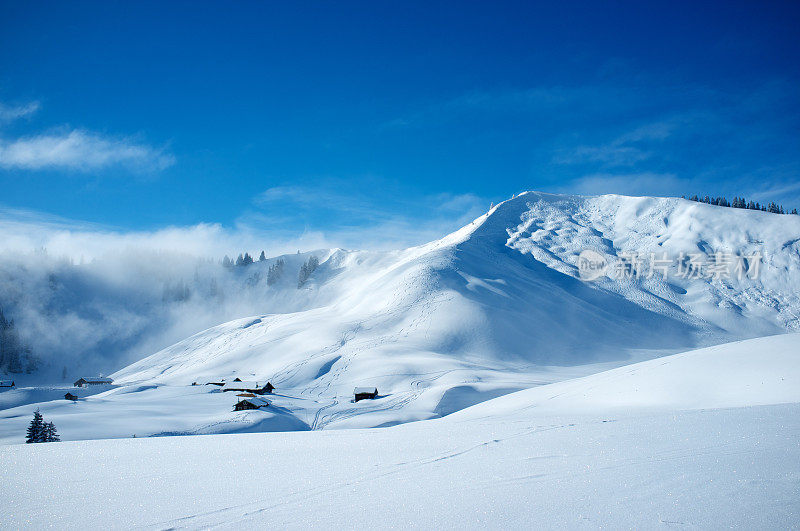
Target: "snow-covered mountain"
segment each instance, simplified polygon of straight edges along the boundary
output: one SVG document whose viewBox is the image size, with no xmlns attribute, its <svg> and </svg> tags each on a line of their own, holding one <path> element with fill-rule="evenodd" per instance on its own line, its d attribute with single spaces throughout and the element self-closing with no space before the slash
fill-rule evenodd
<svg viewBox="0 0 800 531">
<path fill-rule="evenodd" d="M 142 381 L 173 384 L 243 375 L 272 380 L 277 387 L 315 396 L 344 396 L 358 383 L 376 384 L 382 392 L 394 395 L 439 387 L 441 392 L 454 386 L 491 380 L 487 374 L 533 372 L 535 381 L 543 378 L 530 367 L 568 366 L 627 361 L 634 350 L 680 349 L 794 330 L 800 326 L 800 218 L 705 205 L 678 199 L 635 198 L 618 196 L 580 197 L 527 193 L 500 204 L 466 227 L 431 244 L 392 253 L 333 252 L 315 273 L 306 289 L 319 291 L 327 304 L 302 312 L 255 316 L 207 330 L 126 368 L 113 376 L 121 383 Z M 675 262 L 666 278 L 580 280 L 577 265 L 580 252 L 590 248 L 612 259 L 624 253 L 678 257 L 699 254 L 711 260 L 718 251 L 745 256 L 763 254 L 758 278 L 679 278 Z M 494 379 L 505 388 L 522 386 L 525 380 L 509 381 L 506 375 Z"/>
<path fill-rule="evenodd" d="M 281 299 L 287 311 L 259 314 L 207 329 L 118 371 L 111 376 L 123 387 L 88 399 L 70 414 L 100 415 L 105 403 L 121 411 L 153 407 L 138 433 L 205 433 L 222 431 L 381 426 L 445 415 L 496 396 L 700 346 L 800 329 L 800 217 L 705 205 L 676 198 L 582 197 L 527 192 L 504 202 L 453 234 L 422 246 L 394 252 L 320 251 L 321 264 L 299 289 L 294 281 L 275 288 L 265 309 Z M 272 382 L 277 388 L 273 420 L 243 415 L 233 418 L 222 404 L 225 399 L 208 388 L 187 385 L 237 377 Z M 610 264 L 609 274 L 592 281 L 580 279 L 579 258 L 588 249 Z M 193 414 L 180 420 L 157 412 L 165 400 L 192 406 Z M 354 386 L 377 385 L 380 397 L 375 401 L 350 402 Z M 633 253 L 644 260 L 639 278 L 616 266 Z M 130 427 L 109 423 L 96 433 L 100 436 L 130 436 Z M 712 273 L 721 256 L 731 261 L 729 274 Z M 647 261 L 657 257 L 666 268 L 650 276 Z"/>
</svg>

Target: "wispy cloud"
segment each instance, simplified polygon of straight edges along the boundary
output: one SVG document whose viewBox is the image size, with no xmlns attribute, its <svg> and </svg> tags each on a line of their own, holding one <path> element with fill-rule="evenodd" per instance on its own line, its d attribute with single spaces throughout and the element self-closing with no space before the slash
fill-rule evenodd
<svg viewBox="0 0 800 531">
<path fill-rule="evenodd" d="M 677 126 L 678 120 L 674 119 L 641 125 L 625 133 L 618 136 L 609 142 L 597 145 L 581 145 L 567 150 L 554 156 L 553 161 L 559 164 L 597 164 L 601 167 L 610 167 L 633 166 L 652 157 L 655 148 L 654 143 L 666 140 Z"/>
<path fill-rule="evenodd" d="M 21 105 L 6 105 L 0 102 L 0 125 L 34 114 L 40 107 L 38 100 Z"/>
<path fill-rule="evenodd" d="M 572 193 L 592 195 L 609 194 L 617 194 L 639 196 L 643 195 L 664 196 L 678 196 L 686 194 L 690 187 L 688 181 L 680 178 L 673 174 L 667 173 L 644 172 L 623 174 L 601 173 L 588 175 L 569 182 L 569 184 L 557 187 L 556 191 L 564 193 Z"/>
<path fill-rule="evenodd" d="M 0 167 L 7 169 L 26 169 L 30 170 L 49 169 L 66 169 L 84 172 L 116 166 L 121 166 L 134 171 L 160 171 L 174 164 L 175 158 L 163 149 L 136 142 L 128 138 L 112 138 L 81 130 L 73 130 L 61 133 L 52 133 L 20 138 L 12 140 L 0 140 Z"/>
<path fill-rule="evenodd" d="M 488 208 L 489 200 L 470 193 L 456 194 L 419 194 L 387 180 L 373 177 L 349 179 L 319 179 L 312 185 L 285 185 L 269 188 L 254 199 L 253 208 L 240 217 L 238 225 L 254 230 L 268 230 L 272 233 L 298 237 L 302 234 L 314 234 L 337 247 L 379 249 L 395 248 L 420 244 L 440 237 L 468 223 Z"/>
<path fill-rule="evenodd" d="M 244 251 L 255 253 L 265 250 L 269 256 L 326 248 L 366 249 L 375 250 L 395 249 L 424 243 L 442 237 L 468 223 L 488 208 L 489 202 L 473 194 L 434 194 L 411 197 L 392 189 L 393 198 L 361 192 L 349 193 L 346 184 L 330 178 L 325 184 L 312 186 L 288 185 L 270 188 L 255 198 L 251 207 L 230 227 L 215 222 L 185 226 L 173 226 L 151 231 L 131 231 L 109 226 L 67 219 L 35 211 L 0 207 L 0 254 L 27 253 L 44 247 L 50 255 L 87 260 L 124 254 L 166 253 L 218 259 L 226 254 L 234 255 Z"/>
<path fill-rule="evenodd" d="M 174 164 L 176 158 L 163 147 L 154 147 L 131 137 L 106 135 L 86 130 L 63 127 L 49 131 L 10 138 L 0 136 L 0 169 L 39 170 L 56 169 L 80 172 L 87 172 L 114 167 L 126 169 L 133 172 L 151 172 L 160 171 Z M 20 105 L 8 105 L 0 102 L 0 125 L 34 114 L 40 107 L 39 102 L 35 101 Z"/>
<path fill-rule="evenodd" d="M 597 163 L 612 167 L 621 166 L 631 166 L 647 159 L 652 155 L 652 153 L 633 146 L 621 145 L 615 143 L 598 146 L 578 146 L 566 154 L 556 156 L 553 161 L 563 164 L 574 164 Z"/>
</svg>

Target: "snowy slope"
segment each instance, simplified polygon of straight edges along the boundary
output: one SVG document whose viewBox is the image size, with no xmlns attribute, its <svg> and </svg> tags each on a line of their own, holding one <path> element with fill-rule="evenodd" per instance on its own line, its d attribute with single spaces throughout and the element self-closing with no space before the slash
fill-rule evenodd
<svg viewBox="0 0 800 531">
<path fill-rule="evenodd" d="M 190 388 L 189 384 L 239 376 L 248 380 L 271 381 L 277 388 L 279 406 L 306 428 L 383 426 L 444 415 L 510 392 L 585 375 L 661 355 L 732 340 L 798 330 L 800 310 L 800 217 L 711 206 L 678 199 L 612 196 L 580 197 L 529 192 L 500 204 L 459 231 L 423 246 L 392 252 L 331 251 L 303 288 L 283 286 L 287 313 L 265 313 L 212 327 L 112 374 L 121 388 L 80 403 L 86 414 L 75 416 L 74 438 L 111 435 L 107 430 L 90 428 L 93 408 L 112 403 L 118 411 L 137 411 L 137 400 L 153 402 L 154 414 L 115 431 L 119 437 L 145 433 L 201 433 L 245 430 L 249 421 L 225 422 L 231 414 L 209 391 Z M 584 248 L 612 257 L 628 252 L 699 253 L 706 257 L 720 250 L 743 254 L 759 251 L 764 256 L 759 278 L 662 278 L 579 280 L 577 257 Z M 174 403 L 183 391 L 200 415 L 176 420 L 176 413 L 155 413 L 159 401 Z M 376 385 L 380 399 L 352 404 L 352 389 L 361 385 Z M 57 416 L 68 411 L 58 402 L 41 408 L 57 408 Z M 259 430 L 270 430 L 270 423 L 258 421 Z M 282 416 L 274 429 L 287 429 Z"/>
<path fill-rule="evenodd" d="M 736 339 L 796 330 L 800 313 L 800 218 L 705 205 L 683 200 L 613 196 L 582 197 L 527 193 L 505 202 L 460 230 L 428 245 L 392 253 L 336 252 L 321 266 L 306 289 L 324 292 L 329 304 L 299 313 L 264 315 L 237 321 L 203 332 L 116 373 L 119 383 L 138 382 L 177 384 L 243 374 L 269 380 L 288 393 L 329 404 L 323 416 L 311 422 L 314 428 L 337 423 L 366 426 L 423 418 L 449 412 L 502 393 L 678 350 Z M 576 266 L 578 254 L 588 248 L 612 256 L 623 252 L 712 253 L 721 250 L 743 254 L 759 251 L 765 256 L 758 279 L 659 279 L 580 281 Z M 375 384 L 387 398 L 373 409 L 394 411 L 388 416 L 352 419 L 369 407 L 340 406 L 354 386 Z"/>
<path fill-rule="evenodd" d="M 299 357 L 296 361 L 315 368 L 354 351 L 367 358 L 374 352 L 396 355 L 423 351 L 470 360 L 572 365 L 627 357 L 619 349 L 642 348 L 679 348 L 800 329 L 800 218 L 711 206 L 678 199 L 634 198 L 617 196 L 581 197 L 528 193 L 502 204 L 461 230 L 431 244 L 394 253 L 336 252 L 324 263 L 307 289 L 324 291 L 329 303 L 305 312 L 267 315 L 221 326 L 173 346 L 116 374 L 123 381 L 154 378 L 166 382 L 194 376 L 218 377 L 249 369 L 272 377 L 277 369 L 274 358 Z M 657 250 L 673 255 L 724 250 L 745 254 L 758 250 L 765 256 L 759 279 L 670 279 L 611 280 L 588 283 L 577 280 L 577 257 L 582 249 L 593 249 L 612 255 L 635 250 L 644 255 Z M 238 352 L 222 359 L 203 350 L 216 341 Z M 263 347 L 249 348 L 256 339 Z M 306 361 L 320 356 L 320 364 Z"/>
<path fill-rule="evenodd" d="M 800 332 L 718 345 L 629 365 L 596 374 L 526 390 L 483 403 L 454 414 L 452 418 L 475 418 L 488 415 L 509 414 L 531 409 L 537 414 L 570 413 L 620 412 L 636 410 L 669 410 L 727 408 L 788 403 L 800 403 Z"/>
<path fill-rule="evenodd" d="M 444 418 L 377 429 L 88 441 L 0 447 L 0 467 L 6 487 L 0 491 L 5 523 L 9 528 L 54 526 L 64 529 L 85 528 L 85 522 L 102 520 L 107 528 L 190 529 L 216 527 L 343 528 L 407 526 L 425 528 L 501 527 L 506 528 L 638 528 L 674 527 L 786 529 L 800 525 L 800 445 L 800 354 L 798 333 L 752 340 L 693 351 L 501 397 Z M 43 503 L 41 494 L 54 485 L 64 486 Z M 543 407 L 548 400 L 558 403 L 554 408 Z M 674 393 L 663 392 L 667 385 L 675 386 Z"/>
</svg>

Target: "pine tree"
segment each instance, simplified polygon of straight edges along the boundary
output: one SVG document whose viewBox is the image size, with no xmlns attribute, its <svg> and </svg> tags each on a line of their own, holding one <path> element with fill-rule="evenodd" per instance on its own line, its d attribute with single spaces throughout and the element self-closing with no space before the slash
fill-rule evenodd
<svg viewBox="0 0 800 531">
<path fill-rule="evenodd" d="M 270 266 L 268 271 L 267 278 L 267 285 L 270 286 L 274 285 L 280 278 L 283 272 L 284 267 L 285 263 L 283 259 L 278 259 L 275 263 Z"/>
<path fill-rule="evenodd" d="M 263 262 L 267 260 L 265 254 L 266 253 L 262 250 L 259 257 L 259 262 Z"/>
<path fill-rule="evenodd" d="M 230 258 L 226 255 L 225 256 L 222 262 L 223 267 L 230 268 L 233 264 L 233 263 Z"/>
<path fill-rule="evenodd" d="M 791 212 L 791 214 L 796 215 L 798 215 L 798 212 L 796 208 L 792 208 L 794 209 Z"/>
<path fill-rule="evenodd" d="M 254 261 L 252 257 L 246 252 L 242 260 L 242 265 L 246 266 L 252 264 Z"/>
<path fill-rule="evenodd" d="M 244 258 L 242 254 L 240 253 L 236 260 L 235 265 L 238 266 L 242 266 L 244 262 Z"/>
<path fill-rule="evenodd" d="M 26 434 L 26 443 L 35 443 L 44 442 L 44 425 L 43 418 L 38 409 L 34 413 L 34 417 L 28 427 Z"/>
<path fill-rule="evenodd" d="M 311 256 L 306 263 L 302 264 L 298 277 L 298 288 L 302 286 L 306 282 L 310 276 L 319 265 L 319 259 L 315 256 Z"/>
<path fill-rule="evenodd" d="M 60 438 L 57 432 L 55 425 L 51 422 L 44 424 L 43 431 L 43 442 L 60 442 Z"/>
</svg>

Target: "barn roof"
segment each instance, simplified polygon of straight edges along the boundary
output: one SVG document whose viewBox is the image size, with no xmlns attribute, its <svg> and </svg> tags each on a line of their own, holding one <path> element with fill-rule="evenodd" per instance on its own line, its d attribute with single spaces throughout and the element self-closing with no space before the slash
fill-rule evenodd
<svg viewBox="0 0 800 531">
<path fill-rule="evenodd" d="M 14 385 L 14 381 L 12 380 L 0 380 L 0 387 L 9 387 L 13 385 Z"/>
<path fill-rule="evenodd" d="M 377 394 L 377 388 L 375 387 L 356 387 L 354 390 L 354 394 Z"/>
<path fill-rule="evenodd" d="M 114 381 L 110 378 L 104 377 L 83 377 L 76 381 L 80 381 L 82 380 L 88 383 L 111 383 Z"/>
</svg>

